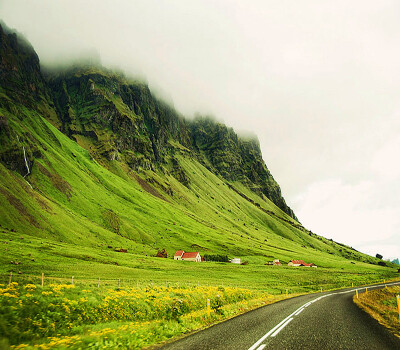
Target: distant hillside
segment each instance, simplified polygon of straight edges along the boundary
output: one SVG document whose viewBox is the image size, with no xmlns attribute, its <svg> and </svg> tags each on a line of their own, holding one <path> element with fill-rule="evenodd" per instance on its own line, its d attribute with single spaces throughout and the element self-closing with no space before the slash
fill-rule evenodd
<svg viewBox="0 0 400 350">
<path fill-rule="evenodd" d="M 127 248 L 129 253 L 141 255 L 155 255 L 157 250 L 165 248 L 170 257 L 177 248 L 237 256 L 257 257 L 263 260 L 278 258 L 287 263 L 291 259 L 302 259 L 326 266 L 351 263 L 347 259 L 377 264 L 376 259 L 312 233 L 299 224 L 293 212 L 286 204 L 279 187 L 263 161 L 258 141 L 240 138 L 232 129 L 205 116 L 189 122 L 171 107 L 154 97 L 146 84 L 131 80 L 100 67 L 76 67 L 64 71 L 42 74 L 38 58 L 32 46 L 0 25 L 0 226 L 5 237 L 12 232 L 77 246 L 84 251 L 86 247 L 107 251 L 107 246 Z M 9 258 L 2 257 L 0 263 L 9 264 Z"/>
</svg>

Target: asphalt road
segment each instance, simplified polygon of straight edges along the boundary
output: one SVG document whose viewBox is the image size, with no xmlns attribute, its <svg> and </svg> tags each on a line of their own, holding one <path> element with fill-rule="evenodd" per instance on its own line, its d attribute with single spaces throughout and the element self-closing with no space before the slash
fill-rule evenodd
<svg viewBox="0 0 400 350">
<path fill-rule="evenodd" d="M 301 296 L 265 306 L 176 341 L 162 346 L 162 350 L 181 350 L 236 349 L 247 350 L 312 349 L 334 350 L 343 349 L 369 349 L 389 350 L 400 349 L 400 340 L 355 305 L 352 300 L 356 289 L 360 292 L 366 292 L 364 287 Z M 368 290 L 385 287 L 384 285 L 368 286 Z M 389 285 L 400 285 L 400 282 L 386 284 Z"/>
</svg>

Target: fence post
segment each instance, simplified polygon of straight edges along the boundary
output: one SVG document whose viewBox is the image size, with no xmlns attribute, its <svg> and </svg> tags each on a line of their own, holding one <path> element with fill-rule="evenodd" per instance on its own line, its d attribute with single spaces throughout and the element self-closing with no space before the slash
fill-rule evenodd
<svg viewBox="0 0 400 350">
<path fill-rule="evenodd" d="M 98 284 L 97 286 L 99 289 L 100 285 L 100 276 L 98 279 Z"/>
<path fill-rule="evenodd" d="M 356 289 L 356 294 L 357 300 L 359 298 L 358 293 L 358 289 Z"/>
<path fill-rule="evenodd" d="M 71 283 L 73 286 L 74 284 L 74 276 L 72 276 Z"/>
<path fill-rule="evenodd" d="M 368 288 L 366 287 L 365 295 L 366 294 L 368 294 Z"/>
<path fill-rule="evenodd" d="M 396 298 L 397 298 L 397 302 L 399 317 L 399 322 L 400 320 L 400 297 L 398 294 Z"/>
<path fill-rule="evenodd" d="M 41 280 L 41 285 L 43 288 L 44 284 L 44 273 L 42 273 Z"/>
<path fill-rule="evenodd" d="M 9 283 L 10 285 L 12 281 L 12 272 L 10 272 Z"/>
<path fill-rule="evenodd" d="M 286 289 L 286 297 L 288 297 L 288 289 Z"/>
<path fill-rule="evenodd" d="M 211 310 L 210 303 L 210 299 L 207 299 L 207 312 L 208 316 L 210 316 Z"/>
</svg>

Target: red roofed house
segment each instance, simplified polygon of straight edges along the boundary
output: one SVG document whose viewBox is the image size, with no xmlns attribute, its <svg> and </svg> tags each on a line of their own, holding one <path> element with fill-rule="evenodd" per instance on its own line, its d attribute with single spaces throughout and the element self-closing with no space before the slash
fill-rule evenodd
<svg viewBox="0 0 400 350">
<path fill-rule="evenodd" d="M 273 265 L 277 266 L 281 266 L 282 265 L 280 261 L 278 260 L 280 259 L 276 259 L 273 261 Z"/>
<path fill-rule="evenodd" d="M 176 252 L 174 256 L 174 260 L 181 260 L 182 256 L 184 252 L 183 250 L 180 250 L 176 251 Z"/>
<path fill-rule="evenodd" d="M 179 250 L 175 253 L 174 258 L 174 260 L 179 260 L 190 261 L 201 262 L 201 257 L 199 253 L 197 252 L 184 252 L 183 250 Z"/>
<path fill-rule="evenodd" d="M 315 264 L 311 263 L 306 263 L 302 260 L 290 260 L 290 263 L 289 261 L 288 266 L 297 266 L 312 267 L 316 268 L 317 266 Z"/>
</svg>

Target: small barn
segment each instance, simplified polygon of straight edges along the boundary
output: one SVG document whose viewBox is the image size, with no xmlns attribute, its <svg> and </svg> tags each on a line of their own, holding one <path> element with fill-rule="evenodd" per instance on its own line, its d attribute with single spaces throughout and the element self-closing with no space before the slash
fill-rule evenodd
<svg viewBox="0 0 400 350">
<path fill-rule="evenodd" d="M 282 266 L 281 261 L 280 263 L 279 259 L 276 259 L 273 261 L 273 265 L 276 266 Z"/>
<path fill-rule="evenodd" d="M 200 255 L 199 252 L 186 252 L 182 250 L 178 250 L 175 254 L 174 256 L 174 260 L 192 261 L 199 262 L 202 260 Z"/>
<path fill-rule="evenodd" d="M 232 263 L 237 264 L 241 264 L 241 258 L 233 258 L 229 261 Z"/>
</svg>

